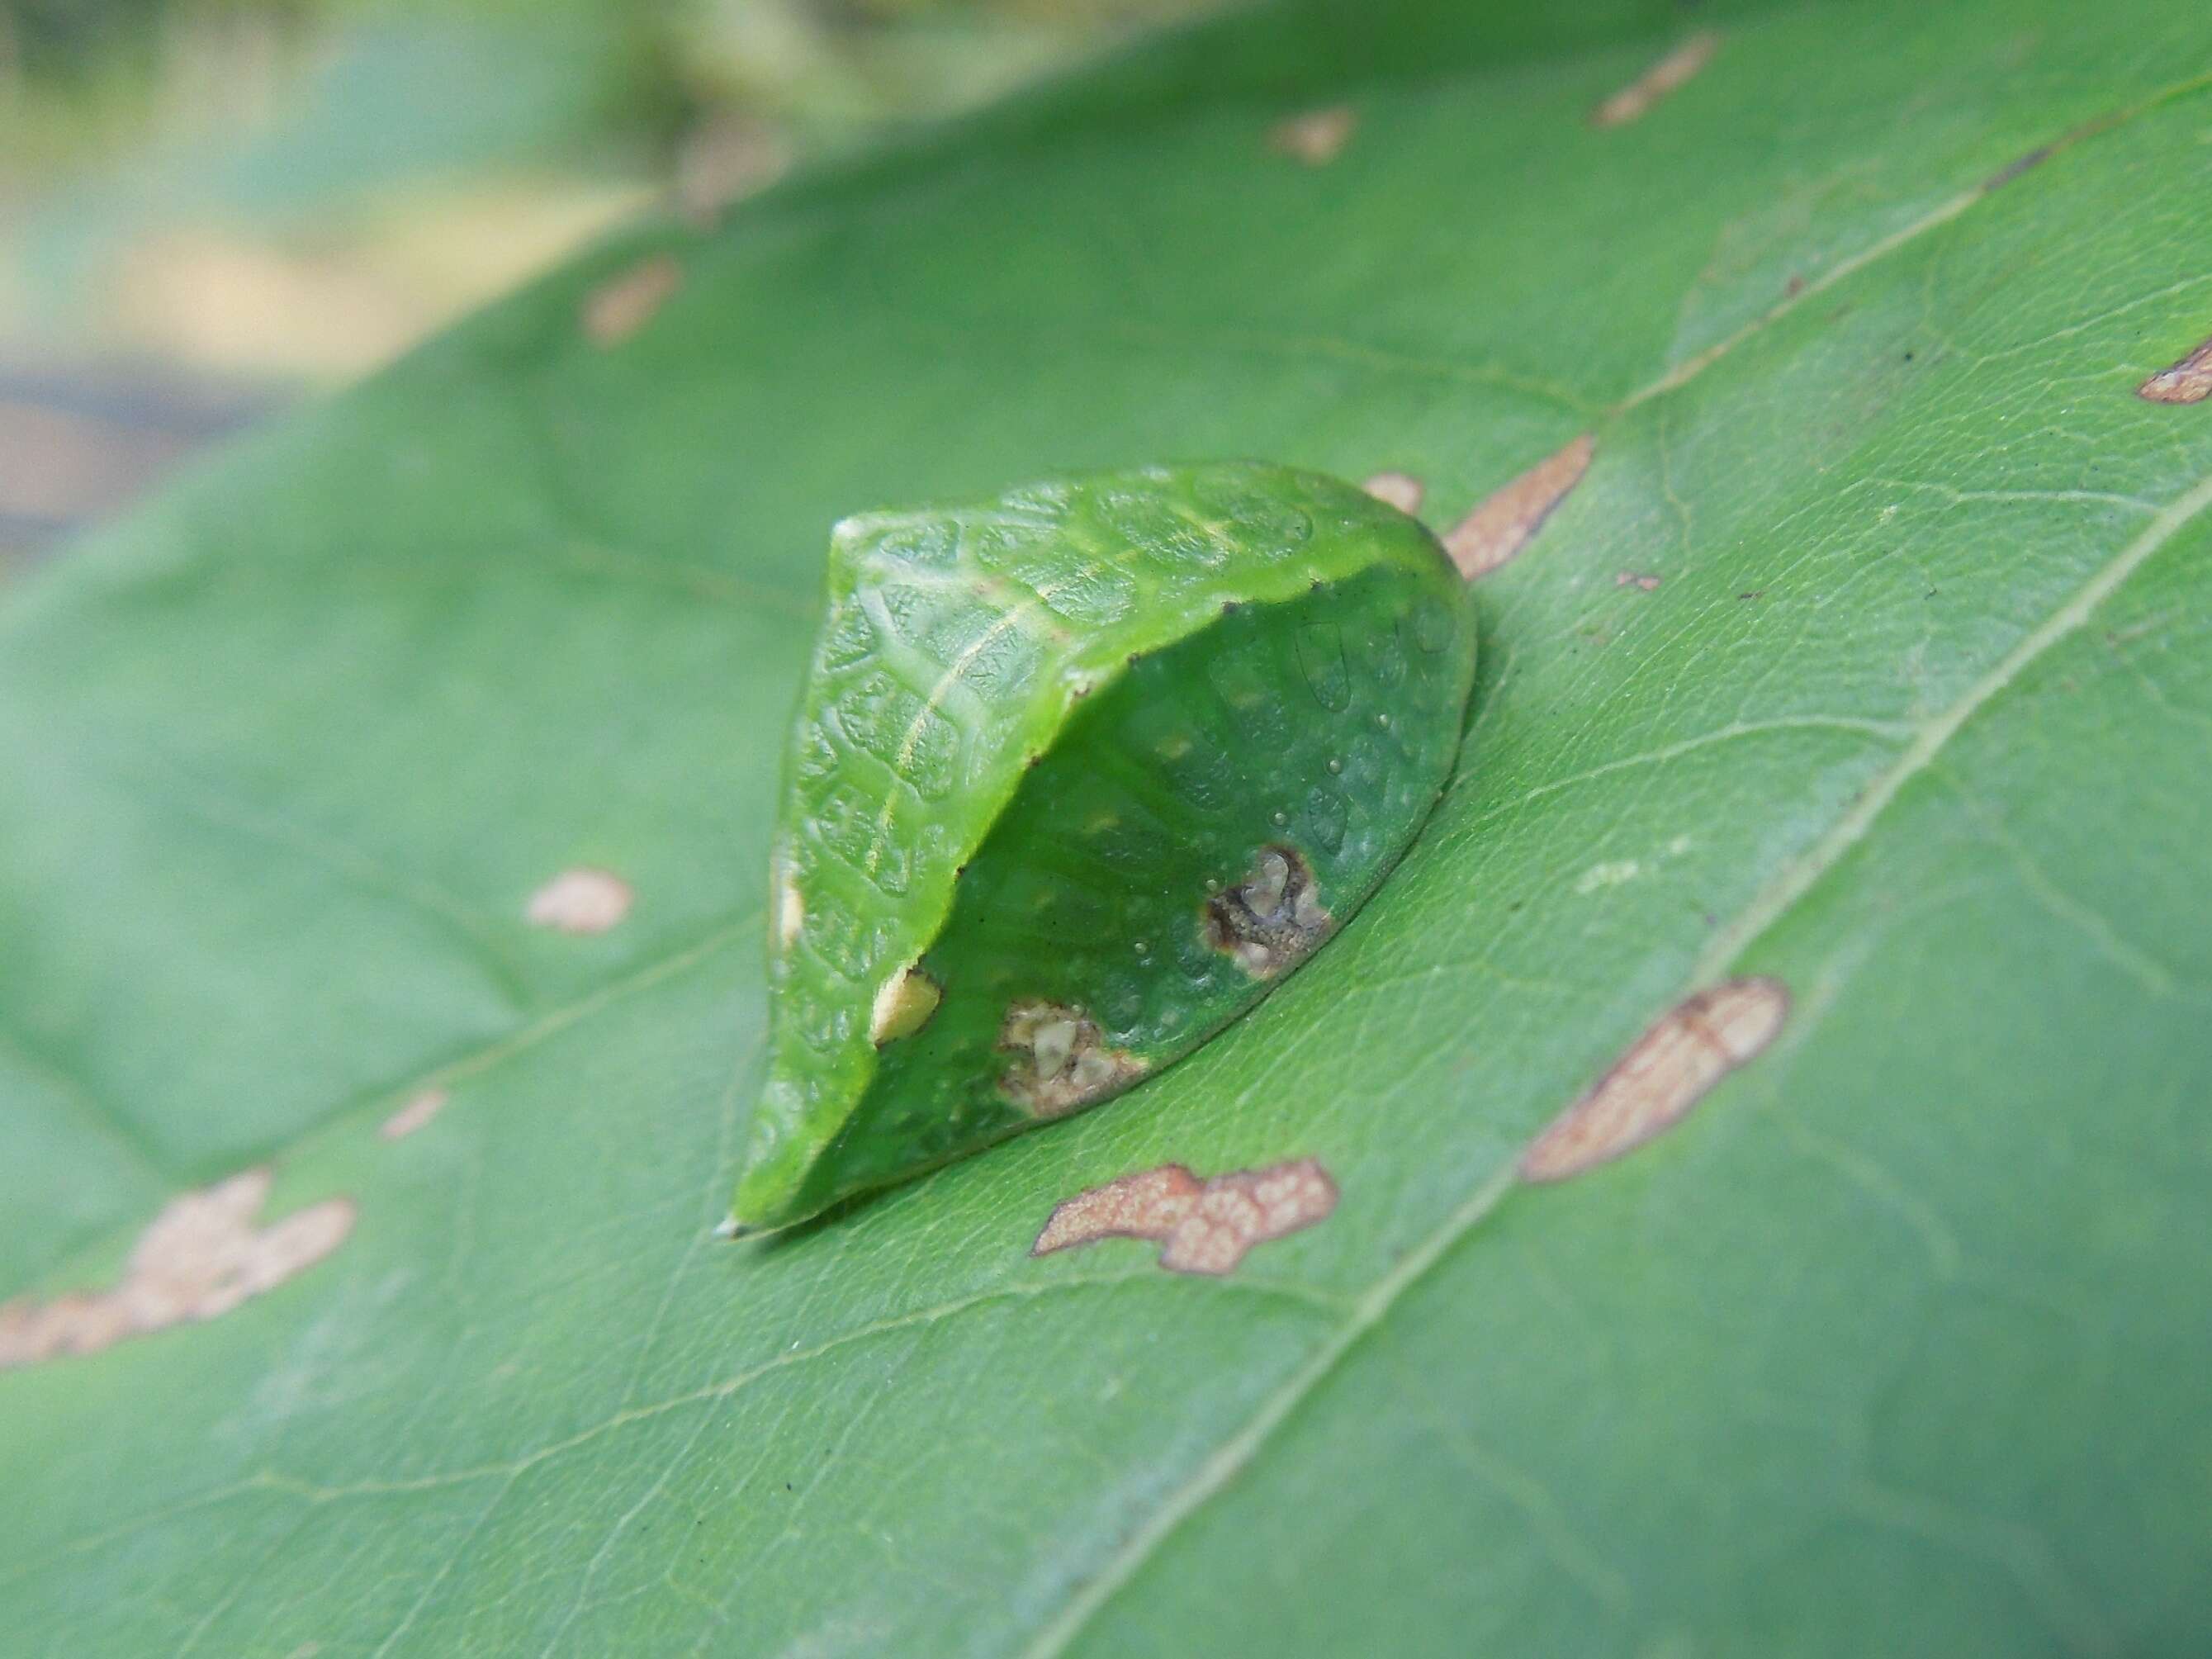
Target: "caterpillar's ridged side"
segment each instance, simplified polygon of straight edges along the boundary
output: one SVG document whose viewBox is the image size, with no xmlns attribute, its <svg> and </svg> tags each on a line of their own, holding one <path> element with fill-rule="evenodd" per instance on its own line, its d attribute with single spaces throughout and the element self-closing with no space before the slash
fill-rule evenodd
<svg viewBox="0 0 2212 1659">
<path fill-rule="evenodd" d="M 1348 484 L 1307 471 L 1240 463 L 1135 471 L 1034 484 L 980 505 L 856 516 L 834 532 L 825 616 L 789 749 L 771 881 L 771 1054 L 732 1216 L 743 1230 L 776 1227 L 1122 1091 L 1182 1056 L 1256 1003 L 1347 919 L 1389 872 L 1422 824 L 1454 765 L 1475 659 L 1473 621 L 1460 578 L 1421 525 Z"/>
</svg>

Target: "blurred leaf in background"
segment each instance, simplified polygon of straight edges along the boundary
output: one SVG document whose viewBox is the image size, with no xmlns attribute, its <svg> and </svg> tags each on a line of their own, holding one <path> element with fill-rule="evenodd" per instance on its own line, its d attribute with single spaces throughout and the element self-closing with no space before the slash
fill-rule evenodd
<svg viewBox="0 0 2212 1659">
<path fill-rule="evenodd" d="M 1201 9 L 1196 0 L 0 0 L 0 567 L 118 505 L 189 451 L 307 386 L 331 383 L 381 363 L 441 324 L 623 222 L 658 207 L 706 219 L 781 175 L 797 156 L 835 154 L 983 102 L 1014 84 L 1116 42 L 1137 26 Z"/>
</svg>

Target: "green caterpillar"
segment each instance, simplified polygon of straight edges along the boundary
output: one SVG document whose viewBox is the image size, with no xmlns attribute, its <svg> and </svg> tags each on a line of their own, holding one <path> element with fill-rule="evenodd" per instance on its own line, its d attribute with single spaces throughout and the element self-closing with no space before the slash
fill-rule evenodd
<svg viewBox="0 0 2212 1659">
<path fill-rule="evenodd" d="M 1395 864 L 1430 812 L 1455 763 L 1476 648 L 1464 586 L 1423 526 L 1350 485 L 1312 472 L 1242 463 L 1146 469 L 1037 483 L 977 505 L 860 515 L 835 528 L 828 604 L 788 751 L 770 879 L 770 1054 L 728 1231 L 778 1228 L 1119 1093 L 1189 1052 L 1255 1004 L 1347 920 Z"/>
</svg>

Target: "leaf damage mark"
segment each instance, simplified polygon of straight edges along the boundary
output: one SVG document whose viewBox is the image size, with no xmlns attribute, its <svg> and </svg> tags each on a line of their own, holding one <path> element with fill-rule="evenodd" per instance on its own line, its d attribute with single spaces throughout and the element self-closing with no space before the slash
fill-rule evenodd
<svg viewBox="0 0 2212 1659">
<path fill-rule="evenodd" d="M 1296 848 L 1283 844 L 1264 847 L 1241 883 L 1214 894 L 1206 903 L 1202 927 L 1208 947 L 1231 956 L 1245 972 L 1255 979 L 1271 979 L 1304 959 L 1327 938 L 1333 920 L 1321 903 L 1311 867 Z"/>
<path fill-rule="evenodd" d="M 1601 861 L 1590 866 L 1577 878 L 1573 888 L 1574 894 L 1583 896 L 1633 881 L 1644 872 L 1641 861 L 1632 860 Z"/>
<path fill-rule="evenodd" d="M 2057 153 L 2057 145 L 2046 144 L 2033 149 L 2008 164 L 1986 179 L 1981 188 L 1984 193 L 1996 191 L 2042 164 Z"/>
<path fill-rule="evenodd" d="M 877 1047 L 914 1035 L 926 1026 L 942 1000 L 942 987 L 917 966 L 908 966 L 881 985 L 872 1004 L 870 1038 Z"/>
<path fill-rule="evenodd" d="M 788 869 L 780 869 L 773 881 L 776 896 L 776 935 L 780 949 L 787 953 L 795 945 L 803 931 L 805 915 L 804 899 Z"/>
<path fill-rule="evenodd" d="M 1501 568 L 1527 544 L 1551 514 L 1584 477 L 1595 453 L 1594 437 L 1585 433 L 1492 494 L 1446 533 L 1443 544 L 1463 576 L 1471 581 Z"/>
<path fill-rule="evenodd" d="M 1082 1008 L 1038 999 L 1012 1003 L 1002 1022 L 997 1047 L 1016 1057 L 1000 1079 L 1002 1092 L 1032 1115 L 1042 1118 L 1056 1117 L 1103 1099 L 1133 1085 L 1147 1070 L 1146 1062 L 1131 1053 L 1108 1045 L 1099 1024 Z"/>
<path fill-rule="evenodd" d="M 1251 1249 L 1317 1224 L 1334 1211 L 1340 1192 L 1327 1170 L 1316 1159 L 1302 1158 L 1256 1170 L 1228 1172 L 1201 1182 L 1184 1165 L 1171 1164 L 1127 1176 L 1066 1199 L 1056 1206 L 1030 1249 L 1034 1257 L 1116 1237 L 1152 1240 L 1163 1244 L 1159 1265 L 1170 1272 L 1219 1276 L 1234 1271 Z"/>
<path fill-rule="evenodd" d="M 1402 471 L 1385 471 L 1372 475 L 1364 481 L 1362 487 L 1370 496 L 1410 516 L 1418 513 L 1425 495 L 1425 485 L 1419 477 Z"/>
<path fill-rule="evenodd" d="M 635 897 L 629 884 L 614 872 L 592 866 L 579 866 L 561 872 L 530 897 L 525 916 L 531 924 L 574 935 L 593 935 L 605 933 L 625 920 Z"/>
<path fill-rule="evenodd" d="M 1269 149 L 1309 167 L 1321 167 L 1334 160 L 1354 134 L 1358 125 L 1358 112 L 1348 104 L 1339 104 L 1301 112 L 1276 123 L 1268 132 Z"/>
<path fill-rule="evenodd" d="M 2148 401 L 2169 404 L 2194 404 L 2212 397 L 2212 337 L 2208 339 L 2173 366 L 2147 377 L 2136 389 L 2139 396 Z"/>
<path fill-rule="evenodd" d="M 0 1307 L 0 1370 L 101 1351 L 126 1338 L 146 1335 L 180 1324 L 212 1320 L 294 1277 L 334 1251 L 349 1236 L 356 1208 L 348 1198 L 326 1199 L 259 1230 L 253 1224 L 271 1188 L 271 1170 L 258 1166 L 172 1200 L 140 1235 L 120 1282 L 108 1290 L 67 1292 L 47 1301 L 25 1297 Z"/>
<path fill-rule="evenodd" d="M 611 348 L 630 338 L 646 326 L 682 284 L 682 266 L 672 255 L 663 253 L 647 257 L 596 285 L 585 298 L 580 313 L 580 327 L 587 338 L 600 348 Z"/>
<path fill-rule="evenodd" d="M 1790 1011 L 1787 987 L 1773 977 L 1756 976 L 1729 981 L 1686 998 L 1653 1023 L 1590 1090 L 1560 1113 L 1524 1152 L 1518 1167 L 1522 1179 L 1544 1183 L 1569 1178 L 1625 1154 L 1676 1124 L 1724 1077 L 1763 1051 L 1780 1031 Z"/>
<path fill-rule="evenodd" d="M 395 1141 L 414 1133 L 428 1125 L 443 1108 L 449 1098 L 448 1092 L 441 1088 L 432 1087 L 420 1091 L 383 1121 L 378 1133 L 384 1140 Z"/>
<path fill-rule="evenodd" d="M 674 159 L 676 202 L 685 221 L 699 229 L 714 229 L 733 204 L 768 186 L 789 169 L 793 158 L 790 148 L 776 127 L 760 117 L 733 111 L 709 117 L 680 140 Z"/>
<path fill-rule="evenodd" d="M 1615 583 L 1616 587 L 1632 586 L 1647 592 L 1654 591 L 1660 586 L 1662 579 L 1658 574 L 1623 570 L 1616 574 Z"/>
<path fill-rule="evenodd" d="M 1641 75 L 1597 105 L 1589 118 L 1590 125 L 1603 131 L 1635 122 L 1698 74 L 1712 58 L 1720 42 L 1717 34 L 1709 31 L 1694 34 L 1658 60 Z"/>
</svg>

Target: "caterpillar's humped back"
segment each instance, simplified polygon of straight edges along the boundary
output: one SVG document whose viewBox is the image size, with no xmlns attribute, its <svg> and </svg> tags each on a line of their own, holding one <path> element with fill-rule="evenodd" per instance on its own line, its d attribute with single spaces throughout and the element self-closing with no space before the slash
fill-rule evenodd
<svg viewBox="0 0 2212 1659">
<path fill-rule="evenodd" d="M 789 750 L 771 878 L 771 1048 L 732 1217 L 740 1230 L 777 1227 L 1124 1091 L 1191 1050 L 1258 1001 L 1350 917 L 1404 853 L 1453 769 L 1475 658 L 1473 620 L 1458 574 L 1420 524 L 1350 485 L 1307 471 L 1243 463 L 1135 471 L 1034 484 L 983 504 L 851 518 L 833 534 L 828 603 Z"/>
</svg>

